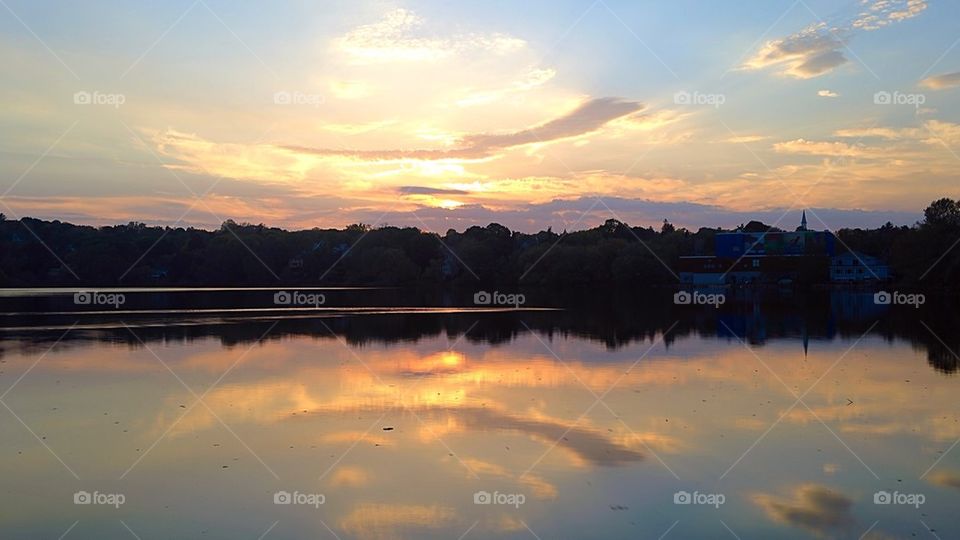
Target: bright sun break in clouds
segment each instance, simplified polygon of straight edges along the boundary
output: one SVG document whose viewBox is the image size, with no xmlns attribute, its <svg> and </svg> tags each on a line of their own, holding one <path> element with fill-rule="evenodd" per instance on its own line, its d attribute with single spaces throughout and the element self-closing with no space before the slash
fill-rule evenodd
<svg viewBox="0 0 960 540">
<path fill-rule="evenodd" d="M 774 212 L 796 205 L 834 209 L 843 223 L 873 211 L 879 221 L 912 222 L 922 206 L 956 188 L 957 62 L 947 35 L 933 47 L 927 27 L 948 19 L 952 6 L 917 0 L 863 0 L 835 14 L 829 2 L 764 7 L 734 6 L 710 24 L 675 6 L 650 7 L 641 16 L 630 3 L 609 2 L 566 19 L 548 4 L 530 4 L 523 24 L 499 14 L 466 15 L 467 8 L 437 9 L 429 4 L 383 6 L 359 3 L 346 15 L 318 21 L 288 5 L 273 14 L 290 27 L 281 55 L 268 45 L 271 34 L 244 19 L 243 7 L 219 16 L 237 38 L 201 10 L 182 19 L 210 32 L 172 33 L 153 47 L 126 33 L 116 37 L 147 53 L 116 65 L 95 50 L 67 54 L 57 43 L 50 49 L 81 78 L 83 88 L 106 95 L 124 90 L 120 107 L 79 107 L 63 100 L 78 90 L 57 58 L 23 40 L 0 40 L 6 71 L 25 75 L 0 82 L 1 96 L 25 105 L 0 116 L 11 153 L 3 171 L 12 179 L 29 169 L 31 182 L 20 182 L 4 199 L 17 214 L 105 224 L 133 219 L 214 227 L 227 217 L 242 220 L 255 208 L 269 208 L 272 222 L 287 227 L 338 226 L 359 221 L 423 225 L 410 211 L 438 230 L 496 221 L 529 231 L 562 224 L 590 227 L 611 216 L 603 205 L 577 220 L 599 197 L 617 198 L 618 216 L 629 222 L 654 225 L 677 215 L 679 205 L 712 212 Z M 881 90 L 902 101 L 923 90 L 923 106 L 878 105 L 872 97 Z M 723 78 L 696 75 L 705 50 L 713 62 L 733 67 Z M 170 59 L 180 46 L 189 46 L 204 72 Z M 697 27 L 696 40 L 681 48 L 676 28 Z M 766 24 L 746 24 L 746 11 L 763 9 Z M 916 67 L 895 70 L 888 57 L 915 59 Z M 729 35 L 759 37 L 746 53 Z M 839 133 L 858 131 L 898 136 L 846 138 Z M 225 51 L 216 40 L 238 38 L 244 43 Z M 202 206 L 183 185 L 198 193 L 210 187 Z M 33 135 L 13 138 L 18 126 L 29 126 Z M 54 146 L 58 136 L 75 120 L 78 126 Z M 112 70 L 123 75 L 122 84 L 102 74 Z M 716 225 L 703 217 L 683 225 Z M 74 186 L 69 196 L 56 195 L 63 185 Z M 30 167 L 52 144 L 54 152 Z M 803 86 L 808 79 L 825 80 L 814 87 Z M 677 101 L 678 89 L 691 99 Z"/>
</svg>

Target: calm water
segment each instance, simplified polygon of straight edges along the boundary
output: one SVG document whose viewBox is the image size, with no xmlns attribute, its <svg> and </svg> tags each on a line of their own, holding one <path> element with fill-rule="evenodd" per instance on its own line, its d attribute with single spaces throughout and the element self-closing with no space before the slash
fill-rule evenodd
<svg viewBox="0 0 960 540">
<path fill-rule="evenodd" d="M 345 538 L 960 538 L 956 513 L 960 500 L 960 396 L 956 354 L 960 325 L 950 310 L 877 309 L 866 294 L 834 294 L 810 302 L 794 298 L 732 299 L 720 309 L 670 305 L 641 295 L 601 308 L 594 303 L 560 311 L 481 312 L 468 310 L 296 314 L 206 314 L 7 316 L 0 337 L 0 478 L 0 538 Z M 20 303 L 6 311 L 40 311 Z"/>
</svg>

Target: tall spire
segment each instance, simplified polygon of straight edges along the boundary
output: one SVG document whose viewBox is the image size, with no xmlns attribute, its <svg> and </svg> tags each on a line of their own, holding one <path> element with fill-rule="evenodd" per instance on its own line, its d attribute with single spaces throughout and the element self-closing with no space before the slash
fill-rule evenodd
<svg viewBox="0 0 960 540">
<path fill-rule="evenodd" d="M 807 229 L 807 219 L 805 214 L 805 210 L 803 210 L 801 222 L 800 227 L 798 230 L 802 231 L 806 231 Z"/>
</svg>

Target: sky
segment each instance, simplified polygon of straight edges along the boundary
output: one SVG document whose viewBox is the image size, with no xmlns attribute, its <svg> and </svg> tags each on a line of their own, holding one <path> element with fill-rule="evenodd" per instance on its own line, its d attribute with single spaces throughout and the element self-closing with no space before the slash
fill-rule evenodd
<svg viewBox="0 0 960 540">
<path fill-rule="evenodd" d="M 605 0 L 457 3 L 433 1 L 234 2 L 223 0 L 170 0 L 162 2 L 0 0 L 0 209 L 9 219 L 24 216 L 100 225 L 140 221 L 153 224 L 215 228 L 226 219 L 298 229 L 352 224 L 413 226 L 440 232 L 496 222 L 521 231 L 584 229 L 614 218 L 633 225 L 734 226 L 754 218 L 789 229 L 797 225 L 803 208 L 814 230 L 915 223 L 928 203 L 940 197 L 960 198 L 960 3 L 941 0 L 804 0 L 749 2 L 702 0 L 635 2 Z"/>
</svg>

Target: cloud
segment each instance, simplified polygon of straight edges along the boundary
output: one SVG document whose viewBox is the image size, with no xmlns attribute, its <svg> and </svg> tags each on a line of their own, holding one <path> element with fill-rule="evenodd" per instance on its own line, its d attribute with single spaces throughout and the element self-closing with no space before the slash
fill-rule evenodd
<svg viewBox="0 0 960 540">
<path fill-rule="evenodd" d="M 556 486 L 536 475 L 529 472 L 520 475 L 516 475 L 504 467 L 495 463 L 488 462 L 473 458 L 466 457 L 461 460 L 466 467 L 468 469 L 478 476 L 487 477 L 491 476 L 519 482 L 529 488 L 534 496 L 539 499 L 552 499 L 556 498 L 558 491 Z"/>
<path fill-rule="evenodd" d="M 371 474 L 364 468 L 355 466 L 341 465 L 331 476 L 330 483 L 331 487 L 337 488 L 350 487 L 361 487 L 366 485 L 370 482 Z"/>
<path fill-rule="evenodd" d="M 822 22 L 808 27 L 796 33 L 781 39 L 769 41 L 763 45 L 756 55 L 744 64 L 743 69 L 756 70 L 777 67 L 781 69 L 781 74 L 802 79 L 812 78 L 826 73 L 847 62 L 841 50 L 845 47 L 845 43 L 830 29 Z"/>
<path fill-rule="evenodd" d="M 930 137 L 924 140 L 927 144 L 938 145 L 945 145 L 949 147 L 953 147 L 960 144 L 960 124 L 935 120 L 931 120 L 924 123 L 927 133 Z"/>
<path fill-rule="evenodd" d="M 775 151 L 782 153 L 815 155 L 837 157 L 866 157 L 869 151 L 866 147 L 840 142 L 814 141 L 803 139 L 794 140 L 773 144 Z"/>
<path fill-rule="evenodd" d="M 483 34 L 463 34 L 445 37 L 430 35 L 423 31 L 424 19 L 412 11 L 399 8 L 386 13 L 379 21 L 355 28 L 333 42 L 334 49 L 342 53 L 353 63 L 418 62 L 434 62 L 446 59 L 463 52 L 480 51 L 501 55 L 527 47 L 524 40 L 501 33 Z"/>
<path fill-rule="evenodd" d="M 834 135 L 838 137 L 849 138 L 868 138 L 897 139 L 903 138 L 907 135 L 907 131 L 884 127 L 873 127 L 869 128 L 848 128 L 835 131 Z M 912 133 L 916 130 L 910 130 Z"/>
<path fill-rule="evenodd" d="M 463 195 L 468 193 L 467 191 L 455 189 L 445 189 L 420 186 L 402 186 L 397 190 L 399 194 L 422 195 Z"/>
<path fill-rule="evenodd" d="M 744 144 L 748 143 L 761 141 L 769 138 L 768 136 L 760 135 L 740 135 L 738 136 L 733 136 L 723 140 L 723 142 L 734 144 Z"/>
<path fill-rule="evenodd" d="M 954 88 L 960 86 L 960 72 L 954 72 L 945 74 L 929 77 L 921 81 L 920 84 L 923 87 L 935 90 Z"/>
<path fill-rule="evenodd" d="M 812 531 L 821 536 L 831 529 L 843 528 L 853 522 L 850 511 L 853 501 L 849 497 L 821 485 L 813 484 L 804 484 L 794 490 L 790 499 L 783 498 L 768 494 L 757 494 L 752 497 L 753 502 L 761 507 L 771 520 Z"/>
<path fill-rule="evenodd" d="M 465 107 L 486 104 L 499 100 L 507 96 L 514 95 L 534 89 L 547 83 L 556 76 L 556 70 L 548 68 L 546 69 L 534 69 L 529 71 L 520 79 L 512 82 L 504 87 L 495 89 L 480 91 L 472 91 L 462 98 L 455 101 L 458 106 Z"/>
<path fill-rule="evenodd" d="M 941 471 L 933 474 L 928 477 L 928 481 L 936 485 L 953 488 L 960 490 L 960 473 L 949 471 Z"/>
<path fill-rule="evenodd" d="M 862 0 L 866 8 L 852 19 L 829 25 L 824 22 L 818 22 L 784 38 L 767 41 L 754 56 L 745 62 L 741 68 L 748 70 L 758 70 L 778 67 L 781 75 L 802 79 L 814 78 L 830 72 L 849 61 L 844 54 L 848 42 L 857 32 L 871 31 L 918 16 L 928 7 L 924 0 Z"/>
<path fill-rule="evenodd" d="M 482 159 L 490 156 L 497 151 L 524 145 L 544 143 L 587 134 L 598 130 L 611 121 L 640 111 L 644 107 L 639 102 L 609 97 L 586 100 L 571 112 L 539 125 L 518 131 L 490 134 L 486 133 L 467 135 L 460 138 L 458 147 L 451 149 L 424 149 L 404 150 L 398 149 L 376 150 L 314 148 L 299 146 L 282 146 L 283 149 L 302 154 L 324 156 L 342 156 L 368 160 L 395 160 L 406 159 L 429 160 L 454 159 Z"/>
<path fill-rule="evenodd" d="M 817 95 L 821 97 L 825 97 L 832 98 L 837 97 L 840 95 L 839 94 L 833 91 L 827 89 L 823 89 L 818 91 Z"/>
<path fill-rule="evenodd" d="M 903 128 L 897 129 L 884 127 L 842 129 L 835 132 L 837 137 L 875 138 L 919 142 L 935 146 L 945 145 L 950 146 L 960 144 L 960 124 L 935 120 L 928 120 L 922 124 L 923 128 Z"/>
<path fill-rule="evenodd" d="M 916 17 L 927 8 L 926 0 L 875 0 L 873 2 L 867 1 L 863 3 L 869 6 L 866 10 L 861 12 L 852 23 L 852 27 L 868 31 L 878 29 L 889 25 L 898 22 Z"/>
<path fill-rule="evenodd" d="M 570 113 L 535 127 L 515 132 L 502 134 L 481 134 L 464 137 L 463 141 L 468 147 L 497 149 L 543 142 L 571 137 L 596 131 L 608 122 L 639 111 L 644 107 L 639 102 L 607 97 L 588 100 Z"/>
</svg>

